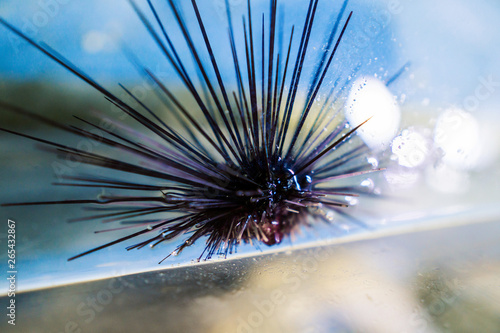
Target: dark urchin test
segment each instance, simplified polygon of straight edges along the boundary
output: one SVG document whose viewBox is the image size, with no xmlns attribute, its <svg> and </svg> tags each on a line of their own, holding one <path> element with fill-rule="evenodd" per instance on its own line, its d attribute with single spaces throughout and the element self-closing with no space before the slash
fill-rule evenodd
<svg viewBox="0 0 500 333">
<path fill-rule="evenodd" d="M 254 14 L 249 0 L 243 20 L 234 17 L 226 0 L 228 29 L 221 29 L 220 35 L 228 38 L 227 54 L 231 56 L 232 66 L 222 65 L 213 53 L 213 41 L 206 29 L 206 21 L 195 0 L 191 1 L 190 9 L 197 19 L 197 30 L 189 29 L 179 3 L 169 0 L 168 5 L 176 21 L 165 22 L 153 4 L 148 0 L 149 14 L 140 9 L 134 1 L 130 2 L 137 15 L 194 102 L 194 107 L 184 101 L 186 94 L 180 94 L 141 63 L 131 50 L 124 49 L 132 63 L 153 86 L 159 99 L 164 102 L 166 111 L 153 109 L 124 86 L 119 85 L 138 107 L 133 106 L 95 81 L 57 51 L 44 44 L 38 43 L 4 20 L 0 21 L 6 27 L 101 93 L 111 103 L 136 122 L 136 127 L 127 124 L 114 114 L 108 127 L 96 121 L 78 117 L 81 126 L 66 125 L 12 105 L 1 104 L 2 108 L 81 137 L 97 141 L 113 150 L 114 154 L 96 153 L 6 129 L 1 130 L 40 142 L 55 154 L 73 158 L 80 162 L 128 174 L 127 180 L 96 175 L 66 176 L 62 185 L 103 188 L 122 193 L 78 200 L 9 203 L 5 206 L 63 204 L 107 207 L 104 214 L 90 216 L 84 219 L 110 219 L 131 225 L 140 230 L 70 258 L 72 260 L 118 243 L 138 237 L 140 242 L 127 248 L 132 249 L 152 246 L 179 237 L 183 242 L 170 254 L 177 254 L 201 238 L 206 239 L 206 246 L 200 257 L 210 258 L 215 254 L 227 256 L 241 243 L 261 242 L 267 245 L 277 244 L 298 229 L 314 220 L 328 221 L 324 208 L 345 216 L 349 202 L 346 198 L 367 194 L 357 186 L 356 176 L 382 170 L 366 162 L 370 149 L 352 134 L 370 119 L 351 127 L 343 116 L 343 107 L 339 102 L 345 88 L 355 77 L 338 77 L 336 82 L 343 82 L 339 88 L 332 85 L 326 78 L 347 30 L 353 13 L 346 10 L 348 4 L 346 0 L 326 36 L 324 48 L 316 51 L 309 47 L 319 0 L 309 0 L 303 21 L 284 32 L 277 1 L 271 0 L 268 13 Z M 173 24 L 180 30 L 190 54 L 181 54 L 169 31 Z M 315 54 L 314 69 L 310 78 L 302 77 L 309 53 Z M 323 104 L 318 106 L 317 99 L 324 86 L 330 91 Z M 235 78 L 236 84 L 229 85 L 224 78 L 228 70 Z M 335 181 L 353 177 L 352 187 Z M 204 43 L 195 45 L 193 34 L 200 34 Z M 235 34 L 237 21 L 242 25 L 241 34 Z M 188 70 L 190 61 L 195 64 L 195 70 Z M 139 176 L 147 181 L 132 181 Z M 171 125 L 173 117 L 178 122 L 176 126 Z"/>
</svg>

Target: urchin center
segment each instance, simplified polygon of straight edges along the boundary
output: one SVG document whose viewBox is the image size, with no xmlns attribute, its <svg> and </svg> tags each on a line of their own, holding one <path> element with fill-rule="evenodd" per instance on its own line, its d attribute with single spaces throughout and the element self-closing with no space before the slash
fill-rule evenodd
<svg viewBox="0 0 500 333">
<path fill-rule="evenodd" d="M 284 164 L 280 164 L 273 167 L 267 168 L 254 168 L 254 173 L 246 175 L 253 181 L 249 183 L 234 177 L 230 186 L 236 190 L 236 197 L 234 198 L 239 204 L 239 209 L 242 221 L 250 218 L 258 224 L 265 236 L 263 242 L 269 245 L 280 243 L 284 235 L 289 233 L 295 224 L 293 215 L 297 216 L 305 210 L 307 206 L 301 203 L 311 189 L 312 179 L 310 175 L 304 174 L 295 174 L 293 170 Z"/>
</svg>

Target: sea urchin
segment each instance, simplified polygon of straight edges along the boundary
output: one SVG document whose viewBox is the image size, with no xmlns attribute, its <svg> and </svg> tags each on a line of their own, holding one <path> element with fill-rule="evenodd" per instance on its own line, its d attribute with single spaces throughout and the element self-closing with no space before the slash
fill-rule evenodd
<svg viewBox="0 0 500 333">
<path fill-rule="evenodd" d="M 128 249 L 152 246 L 182 235 L 187 238 L 171 253 L 178 253 L 201 238 L 206 237 L 206 248 L 200 257 L 210 258 L 215 254 L 228 255 L 242 242 L 259 241 L 268 245 L 278 244 L 297 228 L 308 223 L 310 216 L 324 218 L 321 210 L 311 208 L 324 207 L 341 213 L 349 203 L 345 198 L 358 196 L 362 191 L 334 181 L 381 170 L 366 162 L 367 146 L 351 135 L 369 119 L 356 126 L 350 126 L 344 117 L 340 98 L 354 77 L 344 78 L 340 76 L 320 107 L 317 99 L 353 14 L 346 11 L 346 0 L 332 25 L 323 49 L 318 50 L 311 79 L 304 83 L 303 74 L 311 37 L 319 0 L 310 0 L 300 34 L 293 26 L 287 34 L 279 23 L 277 0 L 271 0 L 268 18 L 262 13 L 262 25 L 256 29 L 250 0 L 244 17 L 240 36 L 236 37 L 230 5 L 226 2 L 228 50 L 236 84 L 231 88 L 223 78 L 222 69 L 229 70 L 215 57 L 212 43 L 196 1 L 191 0 L 191 8 L 197 20 L 198 32 L 188 29 L 184 15 L 173 0 L 169 0 L 168 4 L 190 53 L 180 55 L 169 31 L 169 23 L 163 22 L 154 5 L 148 0 L 151 19 L 131 0 L 131 5 L 183 85 L 195 107 L 187 105 L 177 88 L 169 87 L 151 70 L 142 65 L 129 49 L 125 52 L 151 85 L 168 110 L 153 110 L 123 85 L 123 90 L 135 103 L 137 108 L 102 86 L 49 46 L 36 42 L 1 18 L 3 25 L 100 92 L 111 103 L 136 122 L 134 127 L 114 116 L 110 118 L 102 113 L 100 122 L 77 117 L 83 126 L 69 126 L 11 105 L 1 104 L 3 109 L 13 111 L 67 132 L 100 143 L 113 153 L 95 152 L 5 129 L 1 130 L 41 142 L 58 155 L 84 163 L 126 173 L 128 180 L 99 176 L 63 177 L 63 185 L 114 189 L 123 195 L 103 195 L 96 199 L 15 203 L 5 205 L 67 204 L 104 205 L 106 212 L 85 219 L 109 219 L 133 222 L 141 230 L 75 256 L 71 260 L 121 242 L 144 235 L 146 239 Z M 194 44 L 193 33 L 199 33 L 204 42 L 202 46 Z M 189 60 L 195 63 L 195 72 L 187 69 Z M 286 35 L 285 47 L 276 41 L 279 33 L 280 41 Z M 147 180 L 133 181 L 134 177 Z"/>
</svg>

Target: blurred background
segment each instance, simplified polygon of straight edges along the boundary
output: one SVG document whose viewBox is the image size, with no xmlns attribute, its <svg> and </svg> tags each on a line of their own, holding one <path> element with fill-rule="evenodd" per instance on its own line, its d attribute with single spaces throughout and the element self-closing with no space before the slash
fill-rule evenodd
<svg viewBox="0 0 500 333">
<path fill-rule="evenodd" d="M 126 252 L 122 244 L 69 263 L 69 257 L 128 233 L 124 232 L 93 234 L 104 227 L 97 221 L 70 224 L 66 221 L 89 214 L 77 206 L 0 207 L 4 226 L 0 230 L 2 268 L 6 262 L 7 219 L 16 220 L 18 287 L 17 329 L 29 332 L 121 332 L 125 331 L 220 332 L 498 332 L 500 328 L 500 170 L 499 165 L 500 85 L 500 3 L 493 1 L 459 1 L 351 0 L 346 8 L 355 13 L 332 68 L 333 74 L 348 76 L 357 65 L 360 73 L 386 80 L 403 68 L 402 75 L 387 87 L 397 100 L 402 116 L 400 127 L 385 155 L 392 161 L 381 177 L 362 179 L 385 195 L 383 199 L 360 201 L 356 214 L 374 229 L 366 230 L 341 221 L 333 227 L 319 224 L 277 247 L 258 249 L 247 244 L 228 258 L 196 263 L 204 244 L 197 244 L 160 265 L 156 263 L 174 248 L 175 242 L 154 249 Z M 0 3 L 0 16 L 35 40 L 45 42 L 107 88 L 123 97 L 117 83 L 122 83 L 151 103 L 156 103 L 147 84 L 124 55 L 122 45 L 129 47 L 146 66 L 175 87 L 178 80 L 127 1 L 5 0 Z M 96 110 L 110 112 L 110 106 L 104 98 L 7 29 L 0 25 L 0 101 L 14 104 L 64 123 L 76 124 L 73 115 L 88 115 Z M 67 165 L 29 140 L 1 132 L 0 137 L 1 203 L 93 197 L 103 193 L 99 190 L 70 188 L 51 185 Z M 0 127 L 75 145 L 79 140 L 15 114 L 0 109 Z M 343 2 L 320 1 L 311 49 L 320 49 Z M 199 3 L 210 36 L 227 27 L 224 0 L 212 0 Z M 303 23 L 308 1 L 282 1 L 285 15 L 284 32 Z M 184 45 L 165 1 L 154 2 L 172 33 L 174 44 Z M 212 38 L 218 59 L 227 57 L 227 38 Z M 228 0 L 235 18 L 246 12 L 246 0 Z M 268 1 L 256 0 L 251 3 L 257 25 L 260 12 L 268 12 Z M 180 5 L 192 30 L 198 32 L 189 2 Z M 314 69 L 313 51 L 305 66 L 306 75 Z M 66 172 L 91 172 L 97 169 L 79 166 Z M 8 288 L 5 279 L 0 280 L 0 295 L 5 295 Z M 233 78 L 230 66 L 224 78 L 229 84 Z M 2 320 L 0 330 L 13 329 Z M 195 43 L 201 42 L 201 36 L 194 34 Z M 136 1 L 146 11 L 146 2 Z M 2 308 L 9 299 L 1 297 Z M 326 79 L 331 86 L 336 76 Z"/>
</svg>

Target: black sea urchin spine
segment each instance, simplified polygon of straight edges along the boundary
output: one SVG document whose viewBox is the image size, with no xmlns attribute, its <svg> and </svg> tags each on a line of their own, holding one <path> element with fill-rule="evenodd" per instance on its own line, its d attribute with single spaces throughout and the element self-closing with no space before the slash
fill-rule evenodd
<svg viewBox="0 0 500 333">
<path fill-rule="evenodd" d="M 341 81 L 345 87 L 352 78 L 338 78 L 321 108 L 316 107 L 316 100 L 354 13 L 346 13 L 347 0 L 343 4 L 328 36 L 325 47 L 320 51 L 310 82 L 303 82 L 302 78 L 319 0 L 310 0 L 299 37 L 294 26 L 287 35 L 279 26 L 277 0 L 271 0 L 267 24 L 263 13 L 260 30 L 254 26 L 251 1 L 247 1 L 247 13 L 242 22 L 242 36 L 235 36 L 234 19 L 227 1 L 228 38 L 236 83 L 236 87 L 229 87 L 223 78 L 221 63 L 216 59 L 203 17 L 195 0 L 191 4 L 204 45 L 196 45 L 183 15 L 174 1 L 167 1 L 197 69 L 191 74 L 186 67 L 186 54 L 180 54 L 169 33 L 169 24 L 163 22 L 154 5 L 148 0 L 153 20 L 149 20 L 134 2 L 130 2 L 138 16 L 195 103 L 195 110 L 189 106 L 152 71 L 141 64 L 130 50 L 126 53 L 142 74 L 154 85 L 156 94 L 168 107 L 168 114 L 163 116 L 148 106 L 124 86 L 120 85 L 128 96 L 139 105 L 136 109 L 102 86 L 50 47 L 35 42 L 2 18 L 2 24 L 98 91 L 111 103 L 136 121 L 139 128 L 132 128 L 116 117 L 108 127 L 90 120 L 76 117 L 88 129 L 61 124 L 17 107 L 1 104 L 1 107 L 78 136 L 101 142 L 118 154 L 95 153 L 5 129 L 1 130 L 43 143 L 56 154 L 74 158 L 83 163 L 123 172 L 129 175 L 127 181 L 96 176 L 63 177 L 65 181 L 57 185 L 105 188 L 123 191 L 126 195 L 100 197 L 96 199 L 18 203 L 5 205 L 75 204 L 105 205 L 105 213 L 77 220 L 100 219 L 132 224 L 123 228 L 143 226 L 141 230 L 78 255 L 71 260 L 138 236 L 147 235 L 145 240 L 127 248 L 141 248 L 147 245 L 153 246 L 184 234 L 187 239 L 171 253 L 178 253 L 201 238 L 206 236 L 206 247 L 200 257 L 210 258 L 217 253 L 225 256 L 242 242 L 260 241 L 268 245 L 279 243 L 300 226 L 307 225 L 310 217 L 325 217 L 311 207 L 326 207 L 340 213 L 348 204 L 344 197 L 363 194 L 354 187 L 334 184 L 336 180 L 378 171 L 363 159 L 368 149 L 361 141 L 350 138 L 362 124 L 351 129 L 341 114 L 342 108 L 337 101 L 342 92 L 337 86 Z M 176 117 L 180 125 L 176 128 L 170 125 L 169 117 Z M 134 175 L 147 177 L 148 181 L 132 181 Z M 245 47 L 239 49 L 236 38 L 243 38 Z M 202 62 L 204 51 L 209 56 L 209 62 Z M 277 39 L 288 41 L 283 49 Z M 151 195 L 135 195 L 146 191 Z M 303 105 L 297 101 L 306 97 Z M 193 73 L 200 79 L 196 84 Z"/>
</svg>

